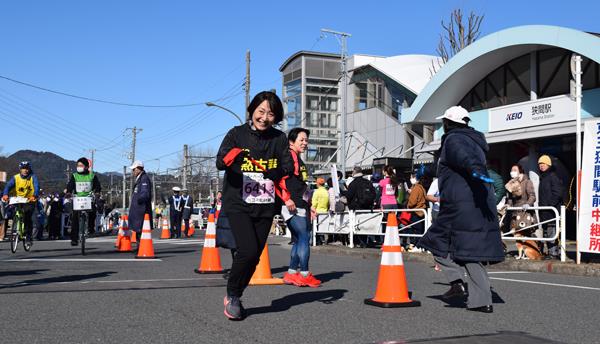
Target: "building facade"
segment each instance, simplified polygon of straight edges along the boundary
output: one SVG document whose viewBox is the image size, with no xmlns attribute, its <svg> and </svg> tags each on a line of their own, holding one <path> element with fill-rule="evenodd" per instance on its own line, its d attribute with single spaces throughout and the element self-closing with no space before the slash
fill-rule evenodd
<svg viewBox="0 0 600 344">
<path fill-rule="evenodd" d="M 507 181 L 511 165 L 520 163 L 538 188 L 537 158 L 542 154 L 550 155 L 564 186 L 563 203 L 571 209 L 577 195 L 574 180 L 576 168 L 576 155 L 575 132 L 583 128 L 576 128 L 576 103 L 570 96 L 571 68 L 570 58 L 575 54 L 582 56 L 582 82 L 583 86 L 582 121 L 600 116 L 600 39 L 598 35 L 560 27 L 535 25 L 511 28 L 488 35 L 470 45 L 453 57 L 431 80 L 417 97 L 411 107 L 403 112 L 402 123 L 414 125 L 435 125 L 437 129 L 432 142 L 416 152 L 415 157 L 428 156 L 439 147 L 442 133 L 440 120 L 434 119 L 451 106 L 460 105 L 470 111 L 471 126 L 484 133 L 490 146 L 488 157 L 491 164 Z M 574 221 L 574 214 L 569 214 L 570 221 Z"/>
<path fill-rule="evenodd" d="M 284 106 L 284 114 L 283 128 L 286 132 L 295 127 L 303 127 L 311 130 L 310 144 L 303 158 L 308 168 L 312 171 L 322 168 L 326 163 L 338 163 L 337 151 L 339 138 L 339 120 L 341 111 L 340 102 L 341 97 L 340 84 L 341 70 L 340 55 L 334 54 L 304 51 L 300 51 L 287 59 L 280 68 L 283 78 L 283 86 L 282 99 Z"/>
</svg>

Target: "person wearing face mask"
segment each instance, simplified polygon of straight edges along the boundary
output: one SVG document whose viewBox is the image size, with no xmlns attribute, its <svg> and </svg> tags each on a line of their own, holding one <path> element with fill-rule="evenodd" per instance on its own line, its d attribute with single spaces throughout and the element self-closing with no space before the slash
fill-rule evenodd
<svg viewBox="0 0 600 344">
<path fill-rule="evenodd" d="M 530 206 L 533 206 L 536 200 L 535 189 L 533 183 L 524 172 L 523 168 L 520 164 L 516 164 L 511 167 L 510 177 L 511 175 L 511 180 L 505 185 L 505 189 L 508 191 L 507 200 L 507 205 L 510 207 L 521 207 L 524 211 L 528 210 Z"/>
<path fill-rule="evenodd" d="M 3 194 L 2 199 L 5 203 L 9 201 L 9 195 L 12 196 L 23 197 L 28 199 L 29 203 L 25 204 L 22 206 L 24 218 L 23 219 L 26 236 L 26 240 L 31 244 L 32 242 L 33 220 L 33 215 L 40 192 L 39 184 L 37 176 L 33 173 L 30 162 L 24 161 L 19 164 L 19 173 L 14 176 L 6 183 Z"/>
<path fill-rule="evenodd" d="M 225 172 L 222 194 L 223 206 L 227 212 L 229 222 L 237 247 L 227 284 L 227 291 L 224 300 L 224 315 L 231 320 L 242 320 L 246 315 L 240 299 L 255 270 L 267 239 L 275 214 L 281 212 L 281 204 L 276 199 L 275 187 L 283 177 L 293 173 L 294 165 L 289 152 L 289 144 L 285 134 L 273 127 L 283 119 L 283 107 L 280 99 L 275 93 L 263 91 L 257 94 L 246 109 L 250 117 L 246 123 L 232 128 L 224 138 L 217 153 L 216 168 Z"/>
<path fill-rule="evenodd" d="M 185 187 L 182 191 L 183 193 L 182 200 L 183 206 L 182 217 L 184 225 L 185 230 L 183 234 L 184 234 L 185 237 L 189 237 L 189 233 L 190 221 L 192 213 L 193 203 L 193 199 L 188 193 L 188 191 Z"/>
<path fill-rule="evenodd" d="M 490 281 L 483 264 L 503 261 L 505 257 L 499 227 L 492 179 L 487 175 L 486 156 L 489 149 L 484 135 L 468 126 L 469 114 L 465 109 L 459 106 L 452 106 L 438 119 L 443 119 L 443 127 L 445 133 L 442 137 L 440 150 L 436 153 L 441 204 L 438 216 L 416 246 L 431 251 L 452 287 L 442 296 L 446 299 L 465 296 L 464 277 L 468 285 L 467 310 L 488 313 L 493 313 L 491 288 Z"/>
<path fill-rule="evenodd" d="M 309 270 L 310 246 L 311 218 L 316 217 L 316 211 L 311 211 L 308 203 L 304 196 L 307 190 L 307 183 L 308 176 L 306 166 L 299 155 L 306 150 L 308 144 L 309 130 L 302 128 L 293 128 L 288 135 L 289 147 L 290 153 L 294 162 L 294 172 L 289 176 L 284 176 L 280 184 L 282 191 L 282 199 L 285 203 L 282 209 L 282 214 L 291 232 L 294 239 L 291 251 L 291 257 L 289 267 L 283 278 L 284 283 L 301 287 L 305 286 L 314 287 L 320 286 L 321 282 L 312 275 Z"/>
<path fill-rule="evenodd" d="M 49 240 L 56 240 L 60 238 L 61 223 L 61 219 L 63 211 L 63 205 L 58 193 L 52 194 L 49 203 L 48 220 L 48 224 Z"/>
<path fill-rule="evenodd" d="M 98 195 L 101 191 L 101 185 L 97 177 L 90 169 L 90 163 L 88 159 L 83 157 L 77 161 L 76 172 L 71 175 L 65 191 L 69 194 L 74 194 L 79 197 L 90 197 L 94 195 Z M 81 212 L 79 211 L 73 211 L 71 215 L 71 230 L 70 234 L 72 246 L 77 246 L 79 239 L 79 219 Z M 95 210 L 92 205 L 92 210 L 87 211 L 88 215 L 88 232 L 91 236 L 95 231 Z"/>
<path fill-rule="evenodd" d="M 427 192 L 421 182 L 424 177 L 424 167 L 422 166 L 417 169 L 410 179 L 411 185 L 411 191 L 407 203 L 407 209 L 426 209 L 426 196 Z M 424 231 L 424 218 L 425 214 L 421 211 L 416 212 L 411 212 L 410 222 L 411 226 L 406 229 L 404 233 L 411 234 L 422 234 Z M 407 249 L 410 252 L 421 252 L 421 250 L 414 245 L 418 242 L 418 237 L 410 237 Z"/>
<path fill-rule="evenodd" d="M 169 202 L 170 208 L 169 207 L 170 220 L 171 238 L 181 238 L 181 229 L 183 206 L 183 200 L 181 194 L 180 196 L 181 188 L 179 187 L 172 187 L 173 195 L 169 198 Z"/>
<path fill-rule="evenodd" d="M 147 213 L 152 220 L 152 210 L 151 206 L 152 196 L 152 184 L 150 179 L 144 169 L 144 165 L 142 161 L 137 160 L 130 167 L 135 178 L 131 199 L 128 218 L 130 229 L 136 232 L 137 237 L 141 239 L 141 235 L 144 219 Z M 151 229 L 153 225 L 151 220 L 150 222 Z M 138 239 L 138 250 L 140 241 Z"/>
</svg>

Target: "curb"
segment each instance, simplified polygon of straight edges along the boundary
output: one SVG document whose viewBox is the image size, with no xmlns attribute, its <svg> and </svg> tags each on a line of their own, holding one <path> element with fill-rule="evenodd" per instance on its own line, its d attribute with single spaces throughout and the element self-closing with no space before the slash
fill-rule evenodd
<svg viewBox="0 0 600 344">
<path fill-rule="evenodd" d="M 556 274 L 571 275 L 589 277 L 600 277 L 600 264 L 590 263 L 578 265 L 574 263 L 555 261 L 538 261 L 516 260 L 509 258 L 503 262 L 492 265 L 492 269 L 501 269 L 511 271 L 539 272 Z M 381 250 L 369 248 L 353 249 L 340 246 L 319 246 L 311 247 L 311 251 L 325 254 L 342 255 L 346 255 L 364 258 L 380 258 Z M 414 262 L 430 264 L 434 264 L 433 257 L 429 254 L 403 252 L 403 259 L 408 262 Z"/>
</svg>

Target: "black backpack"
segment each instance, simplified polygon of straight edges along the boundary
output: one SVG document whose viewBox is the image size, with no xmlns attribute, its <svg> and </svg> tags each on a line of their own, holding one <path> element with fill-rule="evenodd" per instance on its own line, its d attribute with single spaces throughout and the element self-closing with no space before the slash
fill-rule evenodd
<svg viewBox="0 0 600 344">
<path fill-rule="evenodd" d="M 374 205 L 377 195 L 376 191 L 371 182 L 361 177 L 357 182 L 359 183 L 357 188 L 356 193 L 354 204 L 354 209 L 373 209 Z"/>
</svg>

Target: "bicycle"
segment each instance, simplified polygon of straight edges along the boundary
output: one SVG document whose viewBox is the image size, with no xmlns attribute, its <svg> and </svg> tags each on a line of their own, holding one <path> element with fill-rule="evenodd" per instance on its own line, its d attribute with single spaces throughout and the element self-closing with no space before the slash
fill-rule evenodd
<svg viewBox="0 0 600 344">
<path fill-rule="evenodd" d="M 13 219 L 10 236 L 11 250 L 12 253 L 16 253 L 18 246 L 19 239 L 23 242 L 23 247 L 26 252 L 30 251 L 32 245 L 30 241 L 26 239 L 24 219 L 24 213 L 22 208 L 24 204 L 28 204 L 29 200 L 24 197 L 10 197 L 9 204 L 15 207 L 15 213 Z"/>
<path fill-rule="evenodd" d="M 88 235 L 88 225 L 89 217 L 88 213 L 92 208 L 92 197 L 82 197 L 74 196 L 73 199 L 73 213 L 77 212 L 79 216 L 79 238 L 81 249 L 82 255 L 85 255 L 85 247 L 86 239 Z"/>
</svg>

